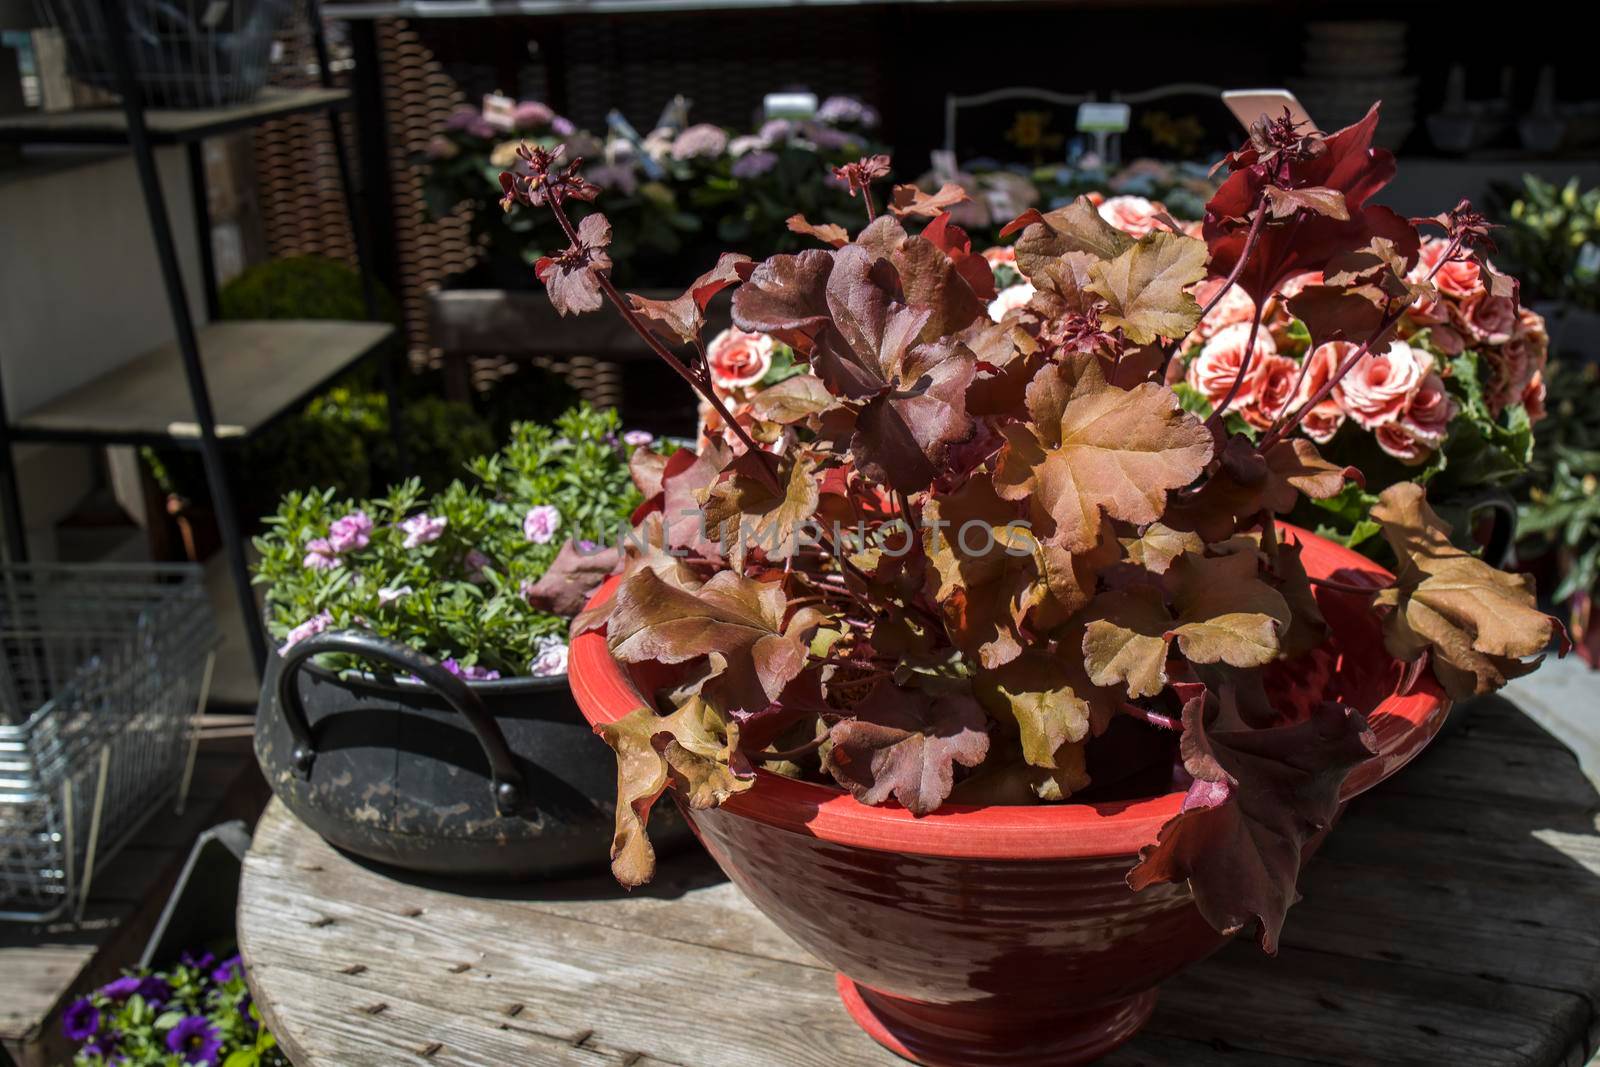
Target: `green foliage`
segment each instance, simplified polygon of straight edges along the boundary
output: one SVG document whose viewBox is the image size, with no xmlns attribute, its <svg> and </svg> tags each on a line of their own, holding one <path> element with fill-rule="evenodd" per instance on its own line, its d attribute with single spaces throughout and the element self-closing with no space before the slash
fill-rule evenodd
<svg viewBox="0 0 1600 1067">
<path fill-rule="evenodd" d="M 1583 309 L 1600 310 L 1600 186 L 1581 192 L 1576 176 L 1560 188 L 1531 175 L 1524 175 L 1522 193 L 1511 205 L 1495 238 L 1513 271 L 1523 280 L 1525 299 L 1559 300 Z"/>
<path fill-rule="evenodd" d="M 1555 551 L 1564 574 L 1552 597 L 1558 602 L 1594 589 L 1600 576 L 1600 367 L 1588 363 L 1577 367 L 1556 361 L 1550 365 L 1549 395 L 1553 398 L 1548 418 L 1541 426 L 1541 438 L 1531 473 L 1523 486 L 1518 514 L 1518 551 L 1526 559 Z"/>
<path fill-rule="evenodd" d="M 251 267 L 222 287 L 218 295 L 220 316 L 224 320 L 255 319 L 365 320 L 367 316 L 359 272 L 344 263 L 311 254 L 274 260 Z M 392 297 L 379 286 L 377 292 L 380 318 L 398 324 L 400 320 L 399 308 Z"/>
<path fill-rule="evenodd" d="M 506 448 L 468 464 L 477 481 L 470 485 L 457 481 L 430 497 L 415 478 L 395 486 L 384 496 L 359 501 L 330 490 L 289 491 L 255 543 L 261 557 L 255 581 L 266 586 L 269 631 L 283 642 L 296 627 L 326 612 L 334 628 L 357 626 L 459 664 L 509 675 L 525 674 L 543 639 L 565 637 L 567 620 L 529 606 L 522 590 L 545 574 L 567 538 L 612 544 L 640 499 L 629 478 L 615 412 L 578 407 L 561 416 L 553 426 L 518 423 Z M 328 538 L 334 521 L 359 511 L 372 521 L 369 543 L 337 556 L 337 565 L 322 570 L 305 564 L 312 541 Z M 524 533 L 524 517 L 535 506 L 553 506 L 561 516 L 556 536 L 542 544 Z M 445 522 L 436 540 L 409 546 L 401 521 L 421 514 Z M 354 661 L 340 660 L 331 666 L 351 667 Z"/>
</svg>

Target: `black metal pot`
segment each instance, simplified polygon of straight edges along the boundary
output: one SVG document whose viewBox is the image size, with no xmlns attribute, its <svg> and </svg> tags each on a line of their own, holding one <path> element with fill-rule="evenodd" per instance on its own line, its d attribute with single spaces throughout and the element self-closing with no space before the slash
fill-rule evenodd
<svg viewBox="0 0 1600 1067">
<path fill-rule="evenodd" d="M 333 845 L 364 857 L 413 871 L 439 875 L 511 880 L 572 873 L 605 867 L 614 826 L 616 771 L 612 752 L 592 731 L 573 702 L 564 677 L 467 682 L 419 652 L 366 631 L 317 634 L 270 658 L 255 733 L 255 753 L 272 790 L 294 814 Z M 393 668 L 394 676 L 336 674 L 317 665 L 312 657 L 336 651 Z M 676 817 L 651 827 L 658 848 L 688 839 L 688 828 Z"/>
</svg>

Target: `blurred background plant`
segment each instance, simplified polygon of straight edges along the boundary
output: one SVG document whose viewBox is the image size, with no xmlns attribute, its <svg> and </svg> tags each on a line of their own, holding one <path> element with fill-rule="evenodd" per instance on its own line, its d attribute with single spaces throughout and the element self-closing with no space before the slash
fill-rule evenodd
<svg viewBox="0 0 1600 1067">
<path fill-rule="evenodd" d="M 1573 364 L 1557 362 L 1549 366 L 1551 403 L 1518 509 L 1518 555 L 1523 566 L 1540 572 L 1540 589 L 1549 589 L 1551 602 L 1567 607 L 1570 634 L 1580 654 L 1592 665 L 1600 666 L 1600 634 L 1597 630 L 1593 592 L 1600 577 L 1600 367 L 1592 363 Z"/>
<path fill-rule="evenodd" d="M 515 103 L 491 96 L 482 108 L 462 107 L 430 141 L 418 164 L 424 168 L 424 193 L 430 214 L 437 219 L 463 211 L 470 220 L 470 238 L 482 258 L 464 282 L 502 288 L 533 287 L 532 263 L 566 241 L 548 212 L 513 210 L 507 218 L 500 206 L 500 172 L 523 166 L 515 151 L 520 144 L 564 149 L 564 159 L 585 158 L 587 177 L 605 190 L 605 213 L 612 226 L 611 253 L 616 281 L 624 287 L 670 286 L 681 281 L 684 262 L 714 261 L 718 252 L 732 248 L 758 258 L 803 247 L 803 239 L 788 230 L 786 220 L 798 210 L 814 222 L 859 223 L 860 207 L 830 176 L 830 167 L 883 149 L 870 138 L 879 118 L 873 110 L 848 97 L 829 98 L 809 120 L 772 119 L 753 131 L 732 131 L 719 126 L 672 121 L 636 139 L 620 122 L 604 137 L 577 127 L 537 100 Z M 568 208 L 576 223 L 593 208 L 576 202 Z"/>
<path fill-rule="evenodd" d="M 1583 191 L 1576 176 L 1561 187 L 1531 175 L 1524 175 L 1522 187 L 1512 195 L 1502 191 L 1499 198 L 1509 201 L 1497 219 L 1503 224 L 1494 234 L 1508 271 L 1520 279 L 1527 295 L 1539 301 L 1557 301 L 1585 311 L 1600 311 L 1600 186 Z"/>
</svg>

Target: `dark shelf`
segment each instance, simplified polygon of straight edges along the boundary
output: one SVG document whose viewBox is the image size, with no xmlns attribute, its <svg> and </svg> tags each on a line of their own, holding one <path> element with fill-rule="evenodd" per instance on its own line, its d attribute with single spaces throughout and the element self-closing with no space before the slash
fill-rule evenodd
<svg viewBox="0 0 1600 1067">
<path fill-rule="evenodd" d="M 267 87 L 250 103 L 232 107 L 207 109 L 148 109 L 144 115 L 152 144 L 172 144 L 196 141 L 290 115 L 346 107 L 350 95 L 345 89 L 286 89 Z M 120 106 L 48 113 L 38 111 L 0 117 L 0 142 L 35 144 L 125 144 L 127 140 L 127 117 Z"/>
<path fill-rule="evenodd" d="M 200 354 L 217 420 L 216 434 L 222 440 L 246 438 L 303 402 L 323 386 L 373 353 L 395 333 L 392 326 L 382 323 L 288 320 L 284 321 L 238 321 L 209 324 L 199 330 Z M 21 440 L 132 444 L 174 442 L 198 444 L 199 434 L 178 346 L 169 342 L 13 420 L 12 437 Z"/>
</svg>

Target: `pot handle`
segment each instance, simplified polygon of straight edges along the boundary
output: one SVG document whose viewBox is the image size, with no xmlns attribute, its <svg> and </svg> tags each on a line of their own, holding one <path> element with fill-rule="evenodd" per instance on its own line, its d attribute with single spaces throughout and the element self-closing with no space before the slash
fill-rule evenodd
<svg viewBox="0 0 1600 1067">
<path fill-rule="evenodd" d="M 294 681 L 304 662 L 322 653 L 348 653 L 409 673 L 438 695 L 465 719 L 480 744 L 491 771 L 491 791 L 498 815 L 513 815 L 523 800 L 523 783 L 501 729 L 470 686 L 436 660 L 412 648 L 365 631 L 349 630 L 322 633 L 306 638 L 282 654 L 275 685 L 275 696 L 295 744 L 290 759 L 295 774 L 308 779 L 317 754 L 300 697 Z"/>
</svg>

